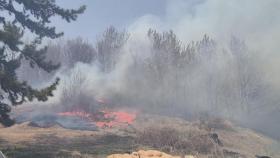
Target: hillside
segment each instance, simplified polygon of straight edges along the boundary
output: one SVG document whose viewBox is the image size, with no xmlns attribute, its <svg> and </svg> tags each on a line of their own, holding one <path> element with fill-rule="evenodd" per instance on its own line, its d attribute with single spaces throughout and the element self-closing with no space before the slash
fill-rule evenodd
<svg viewBox="0 0 280 158">
<path fill-rule="evenodd" d="M 153 115 L 143 115 L 138 117 L 132 124 L 125 127 L 100 128 L 96 131 L 76 130 L 65 129 L 57 125 L 47 128 L 34 127 L 28 122 L 18 124 L 8 128 L 2 128 L 0 131 L 0 145 L 3 152 L 10 158 L 23 158 L 38 157 L 42 158 L 61 157 L 83 157 L 88 158 L 105 157 L 110 154 L 119 153 L 130 153 L 142 149 L 155 149 L 176 155 L 184 155 L 191 154 L 200 157 L 227 157 L 231 158 L 240 157 L 255 157 L 255 155 L 266 155 L 274 158 L 279 157 L 279 149 L 276 142 L 269 138 L 251 130 L 235 126 L 229 122 L 218 119 L 190 122 L 177 118 L 166 117 Z"/>
</svg>

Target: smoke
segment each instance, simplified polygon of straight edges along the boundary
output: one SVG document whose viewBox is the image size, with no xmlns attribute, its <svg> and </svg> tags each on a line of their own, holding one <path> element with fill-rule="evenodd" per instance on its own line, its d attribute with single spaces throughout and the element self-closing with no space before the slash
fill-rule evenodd
<svg viewBox="0 0 280 158">
<path fill-rule="evenodd" d="M 146 15 L 140 18 L 129 27 L 134 32 L 145 32 L 149 28 L 154 28 L 161 31 L 164 30 L 168 30 L 172 29 L 178 36 L 180 40 L 187 42 L 200 40 L 203 35 L 206 34 L 223 44 L 229 41 L 232 35 L 244 40 L 245 40 L 249 48 L 261 52 L 262 57 L 265 56 L 269 56 L 269 60 L 273 60 L 273 56 L 279 56 L 277 52 L 278 48 L 278 42 L 280 35 L 279 29 L 280 24 L 279 9 L 280 8 L 279 1 L 275 0 L 262 1 L 260 0 L 250 0 L 244 1 L 240 0 L 234 1 L 210 0 L 168 0 L 166 8 L 166 15 L 162 17 L 158 17 L 151 15 Z M 276 67 L 273 63 L 268 65 L 272 67 Z"/>
<path fill-rule="evenodd" d="M 82 59 L 69 55 L 59 57 L 65 66 L 55 73 L 62 81 L 54 97 L 44 104 L 51 105 L 53 110 L 69 110 L 75 108 L 81 108 L 94 111 L 99 108 L 98 99 L 106 99 L 109 105 L 115 107 L 128 107 L 140 109 L 145 112 L 156 113 L 183 117 L 189 119 L 196 118 L 203 114 L 229 119 L 246 126 L 250 127 L 279 138 L 277 123 L 279 113 L 279 105 L 280 85 L 278 43 L 280 36 L 279 28 L 280 24 L 280 2 L 276 0 L 249 0 L 245 1 L 239 0 L 230 1 L 218 0 L 168 0 L 166 6 L 166 14 L 160 17 L 153 15 L 145 15 L 137 19 L 124 31 L 118 31 L 112 27 L 106 30 L 94 47 L 79 47 L 74 53 L 90 52 Z M 72 50 L 59 48 L 60 51 L 68 53 Z M 64 62 L 67 57 L 72 59 Z M 71 60 L 71 66 L 66 63 Z"/>
<path fill-rule="evenodd" d="M 251 77 L 258 86 L 261 90 L 261 94 L 252 98 L 251 105 L 246 104 L 246 106 L 255 106 L 246 110 L 247 107 L 238 111 L 234 109 L 229 113 L 224 113 L 222 109 L 226 109 L 225 104 L 217 103 L 220 104 L 217 113 L 232 118 L 242 124 L 259 130 L 279 138 L 277 132 L 280 128 L 277 124 L 277 120 L 279 120 L 279 101 L 280 89 L 279 60 L 279 45 L 280 33 L 279 29 L 280 23 L 280 17 L 278 16 L 280 12 L 280 2 L 276 0 L 260 1 L 262 0 L 249 0 L 245 1 L 239 0 L 234 1 L 212 0 L 201 0 L 197 1 L 191 0 L 171 0 L 167 2 L 166 16 L 158 17 L 150 15 L 143 16 L 130 26 L 130 31 L 135 33 L 135 38 L 139 38 L 139 41 L 144 41 L 142 36 L 148 27 L 155 28 L 160 31 L 173 30 L 180 40 L 184 42 L 199 41 L 204 34 L 208 35 L 212 38 L 224 49 L 228 50 L 230 46 L 230 41 L 232 36 L 245 41 L 249 51 L 248 58 L 246 62 L 250 63 L 244 69 L 244 73 L 251 73 Z M 208 89 L 203 84 L 211 84 L 215 87 L 214 83 L 208 83 L 204 80 L 212 73 L 217 75 L 212 79 L 217 80 L 217 84 L 223 84 L 218 80 L 227 80 L 232 83 L 224 84 L 233 86 L 227 87 L 230 94 L 222 93 L 212 88 L 210 92 L 206 92 L 206 96 L 210 97 L 221 96 L 233 96 L 238 85 L 234 82 L 238 80 L 234 74 L 235 68 L 232 64 L 233 60 L 227 56 L 220 56 L 217 60 L 205 62 L 203 67 L 207 69 L 202 70 L 199 68 L 193 76 L 196 83 L 191 82 L 194 96 L 186 102 L 188 108 L 190 102 L 200 100 L 198 111 L 212 111 L 213 107 L 208 104 L 203 97 L 203 89 Z M 230 98 L 225 99 L 234 107 L 239 107 L 241 98 Z M 202 89 L 199 93 L 194 93 L 200 89 Z M 208 95 L 212 93 L 216 95 Z"/>
</svg>

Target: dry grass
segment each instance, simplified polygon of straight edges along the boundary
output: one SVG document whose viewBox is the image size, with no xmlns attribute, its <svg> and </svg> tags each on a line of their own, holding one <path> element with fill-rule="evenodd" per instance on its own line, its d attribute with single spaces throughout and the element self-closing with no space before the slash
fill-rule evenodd
<svg viewBox="0 0 280 158">
<path fill-rule="evenodd" d="M 231 122 L 216 118 L 210 118 L 193 122 L 189 122 L 176 118 L 162 117 L 160 116 L 155 118 L 151 117 L 146 117 L 142 118 L 135 124 L 137 131 L 137 140 L 139 144 L 143 144 L 153 149 L 159 149 L 168 152 L 191 154 L 207 155 L 211 157 L 225 157 L 233 153 L 240 156 L 245 155 L 248 157 L 255 157 L 256 154 L 267 155 L 274 157 L 280 157 L 279 152 L 275 153 L 268 152 L 272 143 L 274 141 L 253 131 L 235 126 Z M 213 140 L 212 134 L 216 134 L 221 144 L 219 144 Z"/>
<path fill-rule="evenodd" d="M 27 121 L 26 123 L 20 124 L 15 125 L 9 128 L 1 128 L 0 131 L 0 138 L 1 138 L 10 142 L 11 143 L 30 142 L 35 141 L 36 137 L 40 135 L 46 135 L 46 136 L 50 135 L 54 135 L 60 138 L 71 138 L 83 136 L 91 136 L 100 134 L 99 132 L 93 131 L 85 131 L 73 130 L 65 129 L 59 126 L 55 126 L 48 128 L 42 128 L 34 127 L 27 125 L 29 124 Z"/>
<path fill-rule="evenodd" d="M 219 130 L 232 131 L 236 130 L 234 129 L 234 125 L 231 122 L 224 119 L 218 118 L 210 118 L 206 117 L 208 118 L 200 118 L 200 120 L 194 124 L 198 125 L 201 128 L 203 128 L 208 131 Z"/>
<path fill-rule="evenodd" d="M 174 155 L 189 154 L 197 154 L 202 158 L 211 155 L 214 157 L 220 157 L 225 153 L 246 155 L 248 157 L 254 157 L 254 155 L 266 155 L 278 158 L 280 153 L 271 154 L 267 147 L 272 144 L 272 140 L 250 130 L 239 128 L 220 120 L 215 120 L 214 123 L 210 121 L 206 122 L 198 122 L 192 123 L 176 118 L 157 116 L 148 116 L 138 117 L 136 121 L 133 125 L 123 129 L 111 129 L 96 131 L 86 131 L 70 130 L 59 127 L 44 128 L 30 127 L 27 123 L 18 125 L 8 128 L 2 128 L 0 131 L 0 149 L 11 158 L 28 158 L 33 157 L 48 158 L 52 157 L 57 158 L 102 158 L 109 154 L 120 153 L 125 153 L 139 150 L 140 149 L 154 149 L 163 151 Z M 223 147 L 219 147 L 210 136 L 211 133 L 216 133 L 223 144 Z"/>
<path fill-rule="evenodd" d="M 194 153 L 210 154 L 214 149 L 215 145 L 209 136 L 204 134 L 198 133 L 188 133 L 191 131 L 187 131 L 183 132 L 170 127 L 166 127 L 160 128 L 150 127 L 138 133 L 137 138 L 137 143 L 146 145 L 156 149 L 159 149 L 166 152 L 180 154 L 196 154 Z"/>
</svg>

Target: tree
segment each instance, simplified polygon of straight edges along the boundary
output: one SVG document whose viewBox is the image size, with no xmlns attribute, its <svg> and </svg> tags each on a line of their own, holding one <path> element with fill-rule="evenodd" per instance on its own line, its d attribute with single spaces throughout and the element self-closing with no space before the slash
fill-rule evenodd
<svg viewBox="0 0 280 158">
<path fill-rule="evenodd" d="M 69 40 L 68 40 L 65 46 L 65 52 L 64 52 L 66 60 L 68 60 L 66 66 L 68 66 L 70 68 L 74 66 L 77 62 L 86 63 L 88 64 L 95 60 L 96 56 L 96 51 L 93 46 L 86 41 L 81 38 L 75 38 L 77 39 Z"/>
<path fill-rule="evenodd" d="M 129 38 L 129 34 L 125 31 L 119 32 L 115 27 L 111 26 L 103 33 L 103 34 L 102 38 L 98 40 L 96 45 L 97 55 L 97 61 L 99 62 L 102 72 L 111 72 L 115 67 L 119 58 L 121 51 L 120 51 Z"/>
<path fill-rule="evenodd" d="M 16 73 L 16 69 L 19 68 L 23 59 L 29 61 L 30 66 L 40 68 L 47 72 L 51 72 L 61 66 L 46 60 L 47 47 L 41 45 L 43 38 L 49 38 L 54 39 L 63 35 L 63 32 L 56 32 L 56 28 L 50 25 L 50 19 L 57 16 L 68 22 L 75 21 L 78 15 L 84 12 L 86 6 L 82 6 L 77 9 L 64 9 L 58 6 L 54 0 L 0 0 L 0 57 L 0 84 L 1 88 L 0 95 L 0 122 L 7 126 L 12 125 L 14 121 L 8 116 L 11 110 L 11 106 L 19 105 L 27 101 L 31 101 L 36 98 L 39 101 L 46 101 L 49 97 L 53 95 L 53 92 L 58 84 L 59 79 L 49 86 L 40 90 L 33 88 L 26 82 L 18 80 Z M 31 43 L 24 42 L 22 39 L 25 32 L 30 32 L 34 38 Z"/>
</svg>

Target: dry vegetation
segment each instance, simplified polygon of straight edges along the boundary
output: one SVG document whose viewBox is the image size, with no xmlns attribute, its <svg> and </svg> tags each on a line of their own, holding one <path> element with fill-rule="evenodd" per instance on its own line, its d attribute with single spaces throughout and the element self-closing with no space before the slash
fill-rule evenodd
<svg viewBox="0 0 280 158">
<path fill-rule="evenodd" d="M 198 157 L 227 157 L 231 158 L 240 157 L 254 157 L 256 154 L 261 155 L 268 155 L 274 157 L 279 156 L 269 150 L 269 146 L 274 142 L 272 140 L 254 132 L 246 129 L 239 128 L 230 124 L 230 131 L 228 122 L 224 122 L 220 120 L 216 122 L 203 122 L 199 121 L 191 123 L 180 119 L 167 117 L 146 115 L 138 118 L 133 125 L 126 128 L 119 128 L 105 129 L 97 131 L 84 131 L 64 129 L 58 126 L 47 128 L 40 128 L 28 126 L 28 122 L 8 128 L 2 128 L 0 131 L 0 137 L 1 139 L 0 146 L 3 152 L 10 158 L 28 158 L 33 157 L 48 158 L 52 157 L 59 158 L 91 158 L 104 157 L 109 154 L 118 153 L 130 153 L 142 149 L 157 149 L 175 155 L 181 155 L 192 154 Z M 215 138 L 215 133 L 219 137 Z M 212 128 L 209 131 L 210 124 Z M 211 124 L 215 124 L 214 128 Z"/>
<path fill-rule="evenodd" d="M 270 101 L 270 87 L 265 88 L 263 79 L 259 70 L 255 68 L 255 63 L 245 42 L 234 37 L 230 41 L 225 48 L 216 41 L 205 35 L 202 40 L 185 44 L 177 38 L 172 31 L 160 33 L 155 30 L 149 30 L 147 34 L 147 45 L 140 42 L 132 46 L 134 38 L 130 38 L 129 33 L 109 27 L 95 44 L 91 44 L 81 39 L 61 41 L 56 44 L 49 44 L 49 54 L 48 58 L 61 63 L 62 67 L 57 72 L 62 76 L 62 82 L 55 97 L 54 111 L 78 109 L 93 112 L 99 107 L 95 97 L 103 97 L 109 101 L 110 108 L 120 108 L 119 106 L 126 105 L 135 109 L 163 115 L 168 115 L 192 118 L 198 113 L 206 111 L 210 116 L 223 117 L 230 114 L 229 118 L 235 120 L 239 115 L 244 115 L 243 121 L 252 119 L 254 112 L 248 115 L 253 109 L 259 109 L 265 103 L 268 109 L 276 105 L 274 101 Z M 93 145 L 92 142 L 96 142 L 96 137 L 89 137 L 83 130 L 79 133 L 64 131 L 60 134 L 58 129 L 28 129 L 17 133 L 16 130 L 10 132 L 5 130 L 0 132 L 6 140 L 24 142 L 19 140 L 27 138 L 33 138 L 41 132 L 54 133 L 63 142 L 68 142 L 52 150 L 68 149 L 71 145 L 71 139 L 75 137 L 75 143 L 82 138 L 88 140 L 71 150 L 85 151 L 81 153 L 92 154 L 108 153 L 116 151 L 128 152 L 138 147 L 145 148 L 155 148 L 169 152 L 180 153 L 197 153 L 221 156 L 225 153 L 235 155 L 239 153 L 252 156 L 257 152 L 272 155 L 265 150 L 264 144 L 270 144 L 268 140 L 250 131 L 240 130 L 230 123 L 222 119 L 201 118 L 200 121 L 191 123 L 178 119 L 158 116 L 152 118 L 143 116 L 132 127 L 121 130 L 124 136 L 129 135 L 126 142 L 109 144 L 105 142 Z M 19 78 L 29 81 L 34 84 L 42 78 L 48 80 L 57 74 L 48 74 L 37 71 L 33 73 L 22 66 L 19 70 Z M 138 47 L 149 50 L 144 56 L 143 51 L 139 52 Z M 118 136 L 119 130 L 112 129 L 111 133 Z M 83 150 L 83 146 L 90 146 L 90 150 Z"/>
<path fill-rule="evenodd" d="M 151 127 L 146 129 L 138 134 L 137 141 L 140 144 L 146 145 L 151 147 L 154 148 L 171 153 L 190 154 L 194 154 L 197 152 L 204 154 L 211 153 L 212 150 L 214 150 L 214 145 L 208 135 L 199 134 L 183 133 L 173 128 L 167 127 L 159 128 L 155 128 Z"/>
</svg>

